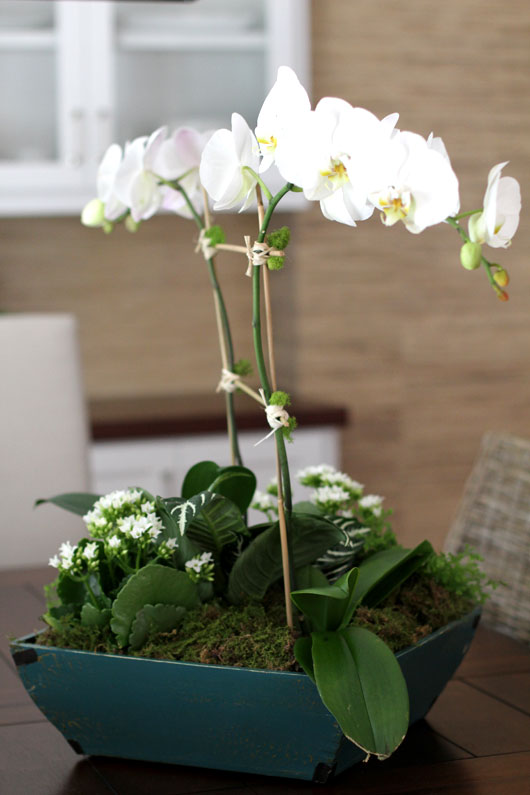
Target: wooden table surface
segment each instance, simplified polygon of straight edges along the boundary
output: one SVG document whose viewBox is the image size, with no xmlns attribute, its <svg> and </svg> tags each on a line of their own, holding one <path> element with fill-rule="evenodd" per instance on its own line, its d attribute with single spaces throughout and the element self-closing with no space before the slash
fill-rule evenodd
<svg viewBox="0 0 530 795">
<path fill-rule="evenodd" d="M 35 619 L 43 610 L 42 585 L 54 578 L 51 569 L 0 572 L 0 794 L 5 795 L 182 795 L 193 793 L 233 795 L 267 795 L 274 792 L 289 795 L 318 792 L 343 794 L 355 792 L 377 795 L 446 793 L 450 795 L 525 795 L 530 792 L 530 650 L 511 639 L 480 626 L 468 656 L 425 720 L 415 725 L 398 751 L 386 762 L 371 761 L 354 767 L 325 787 L 290 780 L 98 757 L 85 758 L 77 756 L 55 728 L 46 721 L 27 695 L 11 662 L 6 635 L 25 635 L 42 625 Z"/>
</svg>

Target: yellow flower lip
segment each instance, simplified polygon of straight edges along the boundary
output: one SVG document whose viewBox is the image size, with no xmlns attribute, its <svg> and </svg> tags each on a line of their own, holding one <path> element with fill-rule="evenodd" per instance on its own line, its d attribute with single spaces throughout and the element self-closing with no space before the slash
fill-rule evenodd
<svg viewBox="0 0 530 795">
<path fill-rule="evenodd" d="M 330 163 L 330 168 L 327 170 L 320 171 L 320 175 L 338 183 L 342 184 L 349 181 L 347 169 L 343 162 L 339 160 L 332 160 Z"/>
</svg>

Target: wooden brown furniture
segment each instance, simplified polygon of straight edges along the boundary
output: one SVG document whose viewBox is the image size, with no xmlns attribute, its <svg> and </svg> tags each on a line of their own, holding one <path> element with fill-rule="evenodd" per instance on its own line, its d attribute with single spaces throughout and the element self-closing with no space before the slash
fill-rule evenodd
<svg viewBox="0 0 530 795">
<path fill-rule="evenodd" d="M 391 759 L 383 763 L 372 761 L 348 771 L 326 788 L 313 786 L 309 783 L 183 767 L 177 767 L 106 758 L 85 758 L 77 756 L 31 702 L 17 676 L 8 651 L 7 634 L 26 634 L 41 625 L 36 618 L 43 609 L 42 585 L 54 577 L 51 569 L 0 572 L 0 792 L 10 795 L 182 795 L 189 793 L 222 793 L 226 795 L 266 795 L 273 792 L 292 794 L 313 792 L 346 793 L 357 792 L 379 795 L 398 793 L 465 795 L 521 795 L 526 792 L 530 778 L 530 649 L 511 639 L 480 626 L 467 658 L 426 719 L 412 728 L 402 746 Z"/>
</svg>

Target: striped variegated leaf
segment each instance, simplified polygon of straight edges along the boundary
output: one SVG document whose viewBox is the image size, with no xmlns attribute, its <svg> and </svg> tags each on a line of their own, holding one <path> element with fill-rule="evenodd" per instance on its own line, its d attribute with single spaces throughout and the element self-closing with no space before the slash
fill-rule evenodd
<svg viewBox="0 0 530 795">
<path fill-rule="evenodd" d="M 204 509 L 215 497 L 216 495 L 208 491 L 204 491 L 173 507 L 171 513 L 177 524 L 181 537 L 185 534 L 189 525 Z"/>
<path fill-rule="evenodd" d="M 326 551 L 317 561 L 317 565 L 326 575 L 330 582 L 334 582 L 350 569 L 355 563 L 359 554 L 363 548 L 366 536 L 371 532 L 369 528 L 363 527 L 355 517 L 349 518 L 338 516 L 328 516 L 327 518 L 343 531 L 344 537 L 340 543 Z"/>
<path fill-rule="evenodd" d="M 212 498 L 202 510 L 200 514 L 191 521 L 186 532 L 187 537 L 199 546 L 201 550 L 211 552 L 217 557 L 223 548 L 242 540 L 245 536 L 249 537 L 249 531 L 242 517 L 240 510 L 231 500 L 218 494 L 210 493 Z"/>
</svg>

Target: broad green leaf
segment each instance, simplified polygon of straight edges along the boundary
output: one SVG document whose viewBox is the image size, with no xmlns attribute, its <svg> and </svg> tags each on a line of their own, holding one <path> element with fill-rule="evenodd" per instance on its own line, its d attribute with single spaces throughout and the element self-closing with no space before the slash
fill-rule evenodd
<svg viewBox="0 0 530 795">
<path fill-rule="evenodd" d="M 187 473 L 183 481 L 181 495 L 183 499 L 188 499 L 202 491 L 206 491 L 217 476 L 221 468 L 215 463 L 211 461 L 202 461 L 191 467 Z"/>
<path fill-rule="evenodd" d="M 411 550 L 398 547 L 393 547 L 375 554 L 365 560 L 359 567 L 359 576 L 354 596 L 357 602 L 361 602 L 369 607 L 374 607 L 382 601 L 414 573 L 434 551 L 429 541 L 423 541 L 415 548 Z"/>
<path fill-rule="evenodd" d="M 397 659 L 383 641 L 367 630 L 356 627 L 349 627 L 336 632 L 312 633 L 312 654 L 316 684 L 323 702 L 337 720 L 344 734 L 361 749 L 382 759 L 386 758 L 400 745 L 407 731 L 409 719 L 409 708 L 407 687 Z"/>
<path fill-rule="evenodd" d="M 324 587 L 330 584 L 329 583 L 326 577 L 318 567 L 313 565 L 307 565 L 297 569 L 295 573 L 297 589 L 300 590 L 317 587 Z"/>
<path fill-rule="evenodd" d="M 48 611 L 41 618 L 51 627 L 58 630 L 64 629 L 64 625 L 61 621 L 61 619 L 67 616 L 74 616 L 78 611 L 78 606 L 71 604 L 66 604 L 62 605 L 56 605 L 49 607 Z"/>
<path fill-rule="evenodd" d="M 88 493 L 77 493 L 76 492 L 63 494 L 47 499 L 39 499 L 35 501 L 35 507 L 45 503 L 51 503 L 68 511 L 78 515 L 83 516 L 92 509 L 95 502 L 100 499 L 100 495 Z"/>
<path fill-rule="evenodd" d="M 129 645 L 131 649 L 136 650 L 141 648 L 147 639 L 150 632 L 167 632 L 175 628 L 181 623 L 186 612 L 184 607 L 162 604 L 155 605 L 145 605 L 137 614 L 135 619 L 132 624 L 131 631 L 129 638 Z"/>
<path fill-rule="evenodd" d="M 181 536 L 178 524 L 173 513 L 174 509 L 183 504 L 185 500 L 178 498 L 168 498 L 164 499 L 157 497 L 155 502 L 157 511 L 159 514 L 164 525 L 164 529 L 159 540 L 166 540 L 170 538 L 174 538 L 178 541 L 178 545 L 174 552 L 179 567 L 183 567 L 185 562 L 196 556 L 200 553 L 199 547 L 190 540 L 186 535 Z"/>
<path fill-rule="evenodd" d="M 85 603 L 81 610 L 81 625 L 88 627 L 104 627 L 109 624 L 111 616 L 111 610 L 107 608 L 100 610 L 90 603 Z"/>
<path fill-rule="evenodd" d="M 293 505 L 293 513 L 299 513 L 310 514 L 314 515 L 323 516 L 322 511 L 313 503 L 309 501 L 299 501 Z"/>
<path fill-rule="evenodd" d="M 178 504 L 171 510 L 171 514 L 177 525 L 180 536 L 184 535 L 189 525 L 211 501 L 215 499 L 216 495 L 208 491 L 203 491 Z"/>
<path fill-rule="evenodd" d="M 270 585 L 282 576 L 282 567 L 280 537 L 278 523 L 274 525 L 257 536 L 242 553 L 236 561 L 229 576 L 228 599 L 234 603 L 239 603 L 247 599 L 261 600 Z M 292 514 L 290 528 L 294 567 L 296 569 L 311 563 L 328 548 L 339 541 L 342 536 L 341 531 L 324 518 L 307 514 Z"/>
<path fill-rule="evenodd" d="M 351 619 L 355 605 L 353 595 L 358 574 L 358 569 L 353 569 L 343 576 L 336 584 L 332 585 L 326 581 L 325 585 L 298 590 L 291 593 L 291 598 L 306 618 L 310 621 L 312 629 L 320 632 L 337 630 L 347 625 Z"/>
<path fill-rule="evenodd" d="M 231 500 L 238 507 L 242 514 L 248 510 L 256 489 L 257 482 L 254 473 L 248 468 L 234 465 L 222 468 L 207 488 L 211 491 L 224 496 Z"/>
<path fill-rule="evenodd" d="M 212 493 L 210 499 L 200 513 L 189 525 L 186 531 L 187 537 L 193 542 L 198 545 L 201 550 L 213 552 L 217 557 L 225 546 L 235 543 L 241 536 L 248 536 L 248 530 L 238 507 L 227 498 L 218 494 Z"/>
<path fill-rule="evenodd" d="M 112 607 L 111 628 L 116 635 L 120 646 L 125 646 L 128 642 L 132 624 L 136 617 L 137 613 L 147 605 L 168 604 L 191 609 L 200 603 L 197 587 L 184 572 L 156 564 L 146 566 L 130 577 L 117 596 Z"/>
<path fill-rule="evenodd" d="M 315 677 L 313 665 L 312 650 L 312 637 L 302 636 L 296 640 L 293 651 L 296 660 L 308 676 L 315 682 Z"/>
<path fill-rule="evenodd" d="M 87 595 L 87 591 L 84 583 L 73 579 L 65 572 L 60 572 L 58 577 L 56 589 L 57 595 L 62 604 L 73 604 L 79 607 L 85 602 Z"/>
</svg>

